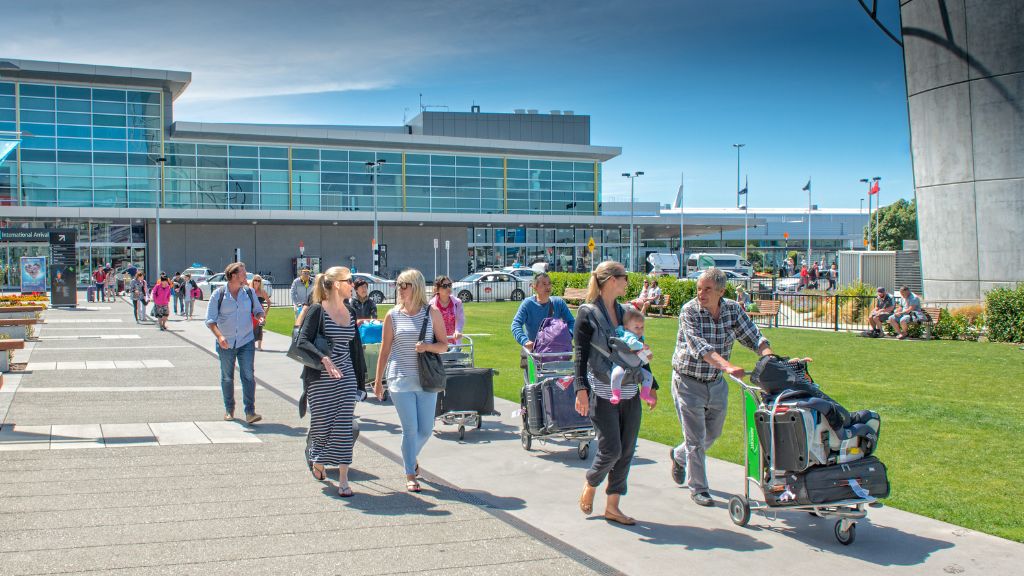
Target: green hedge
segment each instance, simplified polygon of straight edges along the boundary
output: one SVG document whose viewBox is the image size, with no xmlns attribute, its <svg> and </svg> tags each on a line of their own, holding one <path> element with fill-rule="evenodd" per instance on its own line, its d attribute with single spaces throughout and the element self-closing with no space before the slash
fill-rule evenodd
<svg viewBox="0 0 1024 576">
<path fill-rule="evenodd" d="M 682 280 L 665 276 L 657 279 L 658 285 L 662 292 L 670 296 L 669 306 L 665 310 L 666 314 L 678 315 L 683 304 L 693 298 L 696 293 L 696 280 Z M 558 296 L 563 295 L 566 288 L 587 288 L 590 277 L 590 273 L 571 273 L 551 272 L 550 276 L 552 284 L 552 294 Z M 643 280 L 651 278 L 645 274 L 635 273 L 629 273 L 629 285 L 624 302 L 636 298 L 642 287 Z M 735 287 L 728 283 L 725 296 L 729 298 L 735 298 Z"/>
<path fill-rule="evenodd" d="M 988 336 L 990 340 L 1009 342 L 1024 342 L 1024 284 L 1018 284 L 1014 289 L 1000 288 L 990 291 L 986 297 L 986 320 L 988 327 Z"/>
</svg>

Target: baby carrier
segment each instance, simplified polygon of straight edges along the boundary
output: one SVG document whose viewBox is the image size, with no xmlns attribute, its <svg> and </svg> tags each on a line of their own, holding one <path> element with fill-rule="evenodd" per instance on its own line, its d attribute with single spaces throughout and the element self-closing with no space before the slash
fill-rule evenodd
<svg viewBox="0 0 1024 576">
<path fill-rule="evenodd" d="M 625 371 L 622 384 L 642 382 L 642 371 L 643 362 L 624 340 L 615 336 L 615 331 L 604 311 L 594 304 L 584 304 L 581 309 L 585 306 L 591 307 L 589 317 L 594 326 L 594 333 L 591 339 L 591 350 L 597 352 L 597 357 L 590 355 L 590 362 L 594 363 L 596 368 L 593 372 L 596 377 L 603 379 L 608 377 L 613 366 L 621 366 Z"/>
</svg>

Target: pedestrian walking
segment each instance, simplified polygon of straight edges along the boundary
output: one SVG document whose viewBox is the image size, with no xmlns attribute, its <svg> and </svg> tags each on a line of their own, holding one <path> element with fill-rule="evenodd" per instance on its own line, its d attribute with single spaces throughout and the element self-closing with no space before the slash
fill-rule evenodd
<svg viewBox="0 0 1024 576">
<path fill-rule="evenodd" d="M 723 377 L 724 372 L 741 379 L 746 371 L 730 361 L 733 344 L 736 340 L 761 356 L 773 354 L 769 343 L 738 302 L 724 298 L 728 276 L 722 271 L 713 267 L 703 271 L 697 282 L 697 296 L 683 305 L 680 315 L 676 348 L 672 359 L 673 375 L 672 393 L 684 438 L 683 442 L 670 451 L 673 480 L 680 485 L 687 483 L 694 503 L 703 506 L 712 506 L 714 502 L 710 494 L 706 472 L 706 453 L 721 434 L 727 411 L 728 387 Z"/>
<path fill-rule="evenodd" d="M 170 301 L 174 290 L 170 280 L 166 275 L 162 275 L 152 289 L 151 295 L 154 305 L 153 317 L 157 320 L 160 331 L 165 331 L 168 318 L 170 313 L 169 308 Z"/>
<path fill-rule="evenodd" d="M 836 263 L 832 263 L 827 272 L 827 277 L 829 285 L 829 290 L 835 290 L 837 285 L 838 273 L 838 267 Z"/>
<path fill-rule="evenodd" d="M 263 342 L 264 326 L 266 318 L 266 314 L 272 305 L 270 296 L 264 288 L 263 283 L 263 278 L 259 275 L 254 275 L 251 283 L 251 287 L 256 295 L 260 305 L 265 314 L 258 320 L 254 318 L 253 322 L 254 340 L 256 349 L 262 351 L 263 349 Z"/>
<path fill-rule="evenodd" d="M 616 301 L 624 296 L 628 287 L 628 277 L 623 264 L 613 261 L 606 261 L 599 264 L 590 277 L 586 298 L 577 315 L 574 338 L 576 409 L 580 415 L 589 416 L 596 430 L 598 449 L 591 466 L 587 471 L 583 491 L 579 499 L 579 505 L 584 514 L 592 514 L 596 488 L 607 480 L 604 518 L 609 521 L 631 526 L 637 522 L 622 512 L 619 505 L 621 496 L 627 493 L 627 483 L 642 417 L 642 409 L 638 381 L 622 382 L 619 403 L 612 403 L 611 375 L 614 365 L 609 358 L 593 350 L 592 346 L 601 346 L 606 351 L 608 340 L 616 335 L 616 328 L 623 326 L 624 307 Z M 651 392 L 652 409 L 657 400 L 655 383 Z"/>
<path fill-rule="evenodd" d="M 183 277 L 180 272 L 175 272 L 171 280 L 172 290 L 173 312 L 176 314 L 183 315 L 184 309 L 184 303 L 182 297 L 182 292 L 184 281 Z"/>
<path fill-rule="evenodd" d="M 381 348 L 376 369 L 374 392 L 378 399 L 383 399 L 382 377 L 386 374 L 390 396 L 398 413 L 402 429 L 402 456 L 407 481 L 406 487 L 409 492 L 421 492 L 421 486 L 416 480 L 419 470 L 417 456 L 432 435 L 438 393 L 424 391 L 419 383 L 418 354 L 424 352 L 443 353 L 447 351 L 447 337 L 441 312 L 428 305 L 424 276 L 417 270 L 408 268 L 397 277 L 397 305 L 385 316 Z M 420 336 L 422 331 L 425 335 L 421 342 Z"/>
<path fill-rule="evenodd" d="M 184 275 L 183 290 L 183 299 L 184 313 L 186 320 L 192 320 L 194 313 L 194 304 L 196 297 L 196 293 L 199 289 L 197 284 L 192 278 L 191 273 L 187 273 Z"/>
<path fill-rule="evenodd" d="M 227 284 L 216 289 L 211 295 L 205 322 L 217 339 L 217 350 L 220 363 L 221 385 L 225 411 L 224 420 L 233 420 L 235 407 L 234 390 L 234 377 L 236 362 L 241 382 L 246 423 L 253 424 L 261 420 L 262 416 L 255 412 L 254 350 L 252 317 L 263 318 L 264 312 L 251 288 L 245 286 L 246 274 L 245 264 L 239 261 L 228 265 L 224 272 Z"/>
<path fill-rule="evenodd" d="M 348 268 L 335 266 L 316 276 L 311 302 L 303 311 L 296 345 L 308 355 L 321 358 L 322 369 L 305 367 L 303 371 L 303 394 L 300 400 L 300 415 L 304 415 L 307 402 L 310 415 L 310 425 L 307 438 L 306 459 L 309 468 L 315 479 L 327 482 L 326 466 L 337 466 L 339 471 L 338 494 L 342 497 L 353 497 L 348 478 L 348 471 L 352 462 L 354 439 L 353 424 L 355 404 L 366 375 L 366 367 L 355 319 L 355 311 L 347 301 L 352 295 L 352 274 Z M 314 345 L 318 337 L 327 339 L 330 344 L 330 354 L 326 355 Z"/>
<path fill-rule="evenodd" d="M 297 319 L 302 308 L 310 302 L 313 290 L 313 283 L 310 276 L 311 272 L 309 268 L 303 268 L 300 272 L 299 277 L 294 280 L 291 286 L 290 294 L 294 312 Z"/>
<path fill-rule="evenodd" d="M 128 291 L 130 295 L 132 303 L 134 316 L 137 323 L 148 320 L 146 316 L 146 311 L 148 288 L 142 272 L 137 272 L 134 278 L 128 286 Z"/>
<path fill-rule="evenodd" d="M 105 299 L 110 302 L 114 302 L 116 299 L 116 294 L 117 278 L 116 273 L 109 264 L 105 267 L 104 290 Z"/>
<path fill-rule="evenodd" d="M 546 272 L 534 274 L 531 283 L 534 294 L 522 301 L 511 323 L 511 334 L 520 346 L 520 366 L 524 371 L 524 381 L 528 381 L 527 368 L 527 354 L 534 351 L 534 343 L 543 321 L 549 317 L 562 319 L 565 323 L 571 338 L 574 328 L 575 320 L 563 298 L 552 296 L 552 289 L 550 277 Z"/>
<path fill-rule="evenodd" d="M 106 299 L 104 293 L 104 287 L 106 274 L 102 266 L 97 268 L 92 275 L 94 282 L 94 288 L 95 300 L 98 302 L 104 302 Z"/>
<path fill-rule="evenodd" d="M 439 275 L 434 282 L 434 295 L 428 304 L 440 311 L 449 343 L 457 344 L 461 342 L 465 320 L 465 315 L 462 300 L 452 295 L 452 280 L 444 275 Z"/>
</svg>

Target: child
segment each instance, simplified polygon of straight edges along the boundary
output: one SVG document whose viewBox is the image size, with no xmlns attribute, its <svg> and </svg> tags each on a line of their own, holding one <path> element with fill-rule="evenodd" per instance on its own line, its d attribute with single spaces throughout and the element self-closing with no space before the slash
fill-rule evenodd
<svg viewBox="0 0 1024 576">
<path fill-rule="evenodd" d="M 645 366 L 649 363 L 651 356 L 650 348 L 643 341 L 645 319 L 642 313 L 634 307 L 627 306 L 623 315 L 623 325 L 616 328 L 616 336 L 629 346 L 630 350 L 635 352 Z M 620 403 L 622 382 L 628 369 L 616 364 L 612 370 L 611 375 L 612 397 L 610 401 L 613 405 Z M 639 396 L 653 408 L 654 399 L 651 395 L 653 376 L 648 367 L 638 367 L 642 380 Z"/>
</svg>

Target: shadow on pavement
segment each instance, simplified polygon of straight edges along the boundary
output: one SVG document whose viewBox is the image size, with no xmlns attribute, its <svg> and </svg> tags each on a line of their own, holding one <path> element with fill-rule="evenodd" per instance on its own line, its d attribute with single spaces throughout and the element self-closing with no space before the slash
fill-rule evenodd
<svg viewBox="0 0 1024 576">
<path fill-rule="evenodd" d="M 433 517 L 448 516 L 452 513 L 447 510 L 437 509 L 437 504 L 425 500 L 415 495 L 403 492 L 377 493 L 359 491 L 359 486 L 352 486 L 355 495 L 350 498 L 342 498 L 337 495 L 337 485 L 323 486 L 322 490 L 325 495 L 344 502 L 347 508 L 354 509 L 370 515 L 395 516 L 403 516 L 412 515 Z"/>
<path fill-rule="evenodd" d="M 266 436 L 271 435 L 293 437 L 305 437 L 307 434 L 307 428 L 303 427 L 293 427 L 285 424 L 277 423 L 267 423 L 261 422 L 255 425 L 245 425 L 246 429 L 253 434 L 257 436 Z"/>
<path fill-rule="evenodd" d="M 637 517 L 637 524 L 633 526 L 612 525 L 637 534 L 642 542 L 647 544 L 680 546 L 688 550 L 731 550 L 739 552 L 746 552 L 770 549 L 770 545 L 746 534 L 715 528 L 709 529 L 691 526 L 671 525 L 649 522 Z M 588 520 L 606 522 L 601 515 L 590 517 Z"/>
</svg>

